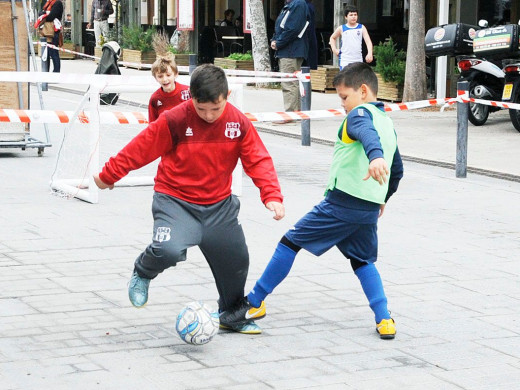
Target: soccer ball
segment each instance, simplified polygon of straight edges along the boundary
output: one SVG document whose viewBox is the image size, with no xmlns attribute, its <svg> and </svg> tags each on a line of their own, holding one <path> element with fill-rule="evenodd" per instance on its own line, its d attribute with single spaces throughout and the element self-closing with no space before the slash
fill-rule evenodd
<svg viewBox="0 0 520 390">
<path fill-rule="evenodd" d="M 200 301 L 195 301 L 186 305 L 177 316 L 176 325 L 176 330 L 182 340 L 189 344 L 200 345 L 208 343 L 217 334 L 219 327 L 219 317 L 218 313 L 213 311 L 208 305 Z"/>
</svg>

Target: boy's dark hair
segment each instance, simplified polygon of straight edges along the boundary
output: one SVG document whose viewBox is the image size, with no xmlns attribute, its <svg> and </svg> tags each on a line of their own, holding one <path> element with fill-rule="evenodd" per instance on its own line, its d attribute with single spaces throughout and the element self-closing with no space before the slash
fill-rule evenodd
<svg viewBox="0 0 520 390">
<path fill-rule="evenodd" d="M 234 16 L 235 12 L 233 9 L 227 9 L 226 11 L 225 9 L 224 16 L 226 16 L 230 15 Z"/>
<path fill-rule="evenodd" d="M 333 86 L 336 87 L 340 85 L 356 90 L 360 88 L 362 84 L 366 84 L 375 96 L 377 96 L 378 88 L 378 82 L 377 77 L 370 66 L 361 62 L 352 63 L 343 68 L 334 78 L 333 82 Z"/>
<path fill-rule="evenodd" d="M 217 102 L 221 96 L 225 99 L 227 99 L 228 93 L 228 84 L 226 76 L 223 69 L 212 64 L 203 64 L 195 69 L 191 76 L 190 87 L 190 91 L 193 99 L 194 99 L 201 103 L 213 102 Z"/>
<path fill-rule="evenodd" d="M 344 14 L 345 18 L 350 12 L 357 13 L 358 13 L 358 10 L 356 6 L 352 5 L 346 5 L 344 9 Z"/>
</svg>

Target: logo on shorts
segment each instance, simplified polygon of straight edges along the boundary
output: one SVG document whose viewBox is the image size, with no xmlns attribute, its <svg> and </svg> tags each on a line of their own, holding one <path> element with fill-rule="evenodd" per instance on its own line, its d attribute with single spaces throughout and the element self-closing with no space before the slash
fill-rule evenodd
<svg viewBox="0 0 520 390">
<path fill-rule="evenodd" d="M 158 227 L 155 234 L 154 241 L 162 242 L 165 241 L 169 241 L 171 238 L 170 231 L 171 233 L 171 228 L 167 227 Z"/>
<path fill-rule="evenodd" d="M 182 90 L 181 93 L 181 99 L 184 101 L 191 99 L 191 95 L 189 90 Z"/>
<path fill-rule="evenodd" d="M 234 122 L 227 122 L 226 125 L 225 135 L 226 137 L 231 139 L 238 138 L 241 134 L 240 127 L 240 123 Z"/>
</svg>

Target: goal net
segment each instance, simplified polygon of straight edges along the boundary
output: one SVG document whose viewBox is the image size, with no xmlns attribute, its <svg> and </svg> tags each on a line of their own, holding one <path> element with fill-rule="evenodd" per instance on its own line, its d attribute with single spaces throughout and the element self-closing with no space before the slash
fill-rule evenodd
<svg viewBox="0 0 520 390">
<path fill-rule="evenodd" d="M 103 118 L 107 111 L 113 111 L 115 116 L 120 116 L 119 112 L 127 112 L 136 111 L 136 108 L 121 104 L 117 106 L 99 106 L 99 92 L 91 88 L 85 95 L 77 107 L 74 117 L 82 117 L 83 113 L 88 117 L 88 123 L 71 122 L 65 129 L 59 147 L 54 171 L 51 177 L 50 187 L 55 194 L 67 198 L 77 198 L 92 203 L 98 203 L 98 189 L 93 180 L 93 175 L 99 172 L 106 161 L 120 150 L 136 135 L 145 128 L 147 124 L 121 124 L 117 125 L 104 123 Z M 153 185 L 159 159 L 138 170 L 131 172 L 128 176 L 117 182 L 115 186 L 134 186 Z M 243 107 L 243 84 L 230 84 L 230 95 L 227 100 L 241 110 Z M 242 187 L 242 167 L 240 162 L 233 174 L 232 190 L 234 194 L 241 195 Z M 147 117 L 147 108 L 139 108 L 140 116 Z M 185 84 L 186 80 L 178 80 Z M 124 90 L 128 92 L 128 86 Z"/>
</svg>

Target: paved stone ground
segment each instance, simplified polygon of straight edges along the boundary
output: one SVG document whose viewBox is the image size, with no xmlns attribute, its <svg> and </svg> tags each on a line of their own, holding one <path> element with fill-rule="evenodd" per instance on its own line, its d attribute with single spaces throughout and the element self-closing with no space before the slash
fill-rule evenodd
<svg viewBox="0 0 520 390">
<path fill-rule="evenodd" d="M 184 344 L 174 330 L 175 316 L 187 302 L 200 299 L 214 305 L 217 295 L 210 272 L 198 248 L 188 251 L 189 260 L 152 281 L 149 305 L 139 310 L 132 308 L 127 298 L 126 286 L 134 259 L 151 238 L 151 187 L 118 188 L 101 192 L 99 205 L 51 196 L 48 185 L 58 151 L 61 128 L 52 128 L 54 145 L 39 159 L 34 151 L 0 150 L 2 192 L 0 198 L 0 309 L 0 389 L 203 389 L 469 389 L 516 389 L 520 375 L 519 284 L 520 268 L 517 261 L 520 244 L 520 183 L 471 174 L 465 179 L 456 179 L 452 170 L 407 162 L 401 187 L 390 202 L 380 223 L 380 269 L 398 331 L 395 341 L 381 341 L 375 332 L 373 317 L 350 266 L 335 248 L 319 258 L 301 252 L 290 275 L 268 300 L 268 316 L 259 322 L 265 332 L 258 337 L 221 332 L 207 346 L 197 347 Z M 258 190 L 244 177 L 241 217 L 252 257 L 247 288 L 251 288 L 272 254 L 277 241 L 290 226 L 321 199 L 333 148 L 325 145 L 301 146 L 298 140 L 262 133 L 262 137 L 273 156 L 286 199 L 287 217 L 277 223 L 259 202 Z M 103 133 L 103 145 L 120 145 L 140 130 L 127 126 Z M 46 93 L 47 104 L 66 109 L 77 97 L 52 90 Z"/>
</svg>

